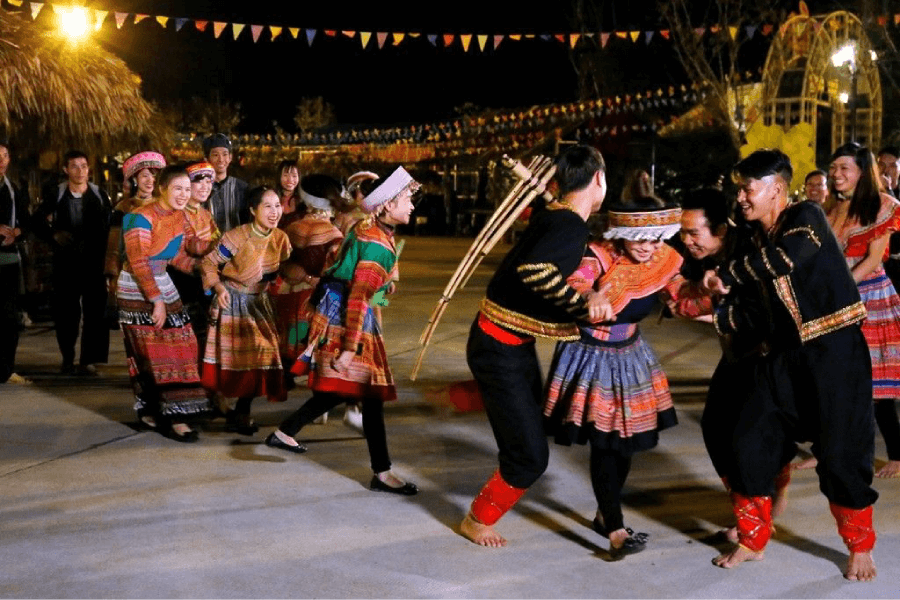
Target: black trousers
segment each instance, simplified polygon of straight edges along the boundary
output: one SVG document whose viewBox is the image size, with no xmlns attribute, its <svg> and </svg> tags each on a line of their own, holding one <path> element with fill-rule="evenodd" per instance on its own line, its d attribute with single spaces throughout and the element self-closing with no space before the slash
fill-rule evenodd
<svg viewBox="0 0 900 600">
<path fill-rule="evenodd" d="M 811 449 L 818 462 L 816 469 L 823 494 L 833 503 L 847 508 L 860 509 L 873 504 L 879 495 L 872 487 L 874 448 L 874 423 L 870 354 L 859 326 L 849 326 L 810 341 L 799 347 L 777 350 L 751 364 L 753 380 L 749 386 L 740 387 L 745 381 L 737 380 L 732 395 L 740 404 L 732 445 L 734 461 L 728 468 L 729 483 L 736 492 L 750 496 L 769 496 L 774 494 L 774 480 L 783 463 L 785 448 L 795 441 L 812 441 Z"/>
<path fill-rule="evenodd" d="M 874 411 L 876 423 L 885 441 L 889 460 L 895 461 L 900 460 L 900 420 L 898 417 L 894 399 L 883 399 L 875 402 Z"/>
<path fill-rule="evenodd" d="M 467 345 L 467 362 L 478 384 L 499 451 L 499 468 L 501 476 L 509 485 L 519 488 L 528 488 L 544 473 L 549 461 L 549 449 L 542 418 L 543 390 L 540 368 L 534 342 L 517 345 L 503 344 L 482 331 L 476 321 L 472 325 Z"/>
<path fill-rule="evenodd" d="M 0 383 L 5 383 L 15 370 L 15 359 L 21 326 L 19 311 L 21 268 L 19 263 L 0 265 Z"/>
<path fill-rule="evenodd" d="M 81 342 L 79 363 L 84 365 L 108 362 L 110 336 L 108 323 L 105 317 L 107 298 L 106 280 L 101 268 L 92 270 L 70 263 L 54 264 L 53 279 L 53 309 L 57 341 L 64 363 L 74 363 L 76 343 L 81 323 Z"/>
<path fill-rule="evenodd" d="M 621 495 L 623 487 L 631 468 L 632 457 L 621 454 L 617 451 L 606 448 L 599 448 L 591 445 L 590 468 L 592 485 L 605 528 L 609 532 L 624 528 L 624 523 L 621 502 Z"/>
<path fill-rule="evenodd" d="M 370 455 L 371 467 L 374 473 L 379 473 L 390 470 L 391 464 L 387 446 L 383 402 L 380 398 L 362 398 L 362 415 L 363 429 Z M 314 421 L 318 417 L 339 405 L 359 399 L 350 398 L 329 392 L 314 392 L 313 396 L 279 426 L 280 431 L 290 436 L 296 436 L 303 427 Z"/>
</svg>

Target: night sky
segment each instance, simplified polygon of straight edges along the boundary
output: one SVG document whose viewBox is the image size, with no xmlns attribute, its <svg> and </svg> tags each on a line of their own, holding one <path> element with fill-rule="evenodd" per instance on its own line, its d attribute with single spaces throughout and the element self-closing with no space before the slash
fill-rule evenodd
<svg viewBox="0 0 900 600">
<path fill-rule="evenodd" d="M 465 0 L 441 3 L 417 1 L 351 3 L 331 1 L 282 3 L 253 1 L 102 0 L 87 5 L 103 10 L 244 23 L 249 25 L 235 42 L 229 28 L 216 40 L 211 25 L 201 33 L 189 23 L 176 33 L 171 21 L 165 30 L 150 18 L 117 30 L 111 14 L 96 39 L 102 46 L 119 56 L 142 78 L 145 96 L 164 105 L 193 96 L 219 97 L 241 103 L 244 119 L 241 129 L 246 132 L 267 132 L 275 121 L 292 132 L 295 108 L 301 98 L 321 96 L 332 105 L 341 124 L 381 124 L 430 122 L 455 116 L 454 109 L 468 102 L 482 108 L 518 107 L 578 100 L 578 79 L 568 47 L 554 40 L 504 40 L 497 50 L 479 51 L 475 39 L 466 53 L 457 42 L 450 48 L 430 45 L 424 34 L 432 33 L 556 33 L 576 30 L 575 0 L 542 3 L 540 11 L 535 4 Z M 671 44 L 658 37 L 648 46 L 614 39 L 605 49 L 601 79 L 604 94 L 627 93 L 686 81 Z M 586 2 L 595 30 L 644 30 L 664 27 L 653 0 L 632 0 L 628 2 Z M 358 37 L 325 38 L 322 29 L 381 31 L 420 31 L 423 36 L 378 50 L 374 36 L 364 51 Z M 320 29 L 311 48 L 302 35 L 294 40 L 286 30 L 273 42 L 266 30 L 257 44 L 251 40 L 249 24 L 274 25 Z M 797 2 L 775 2 L 789 8 Z"/>
</svg>

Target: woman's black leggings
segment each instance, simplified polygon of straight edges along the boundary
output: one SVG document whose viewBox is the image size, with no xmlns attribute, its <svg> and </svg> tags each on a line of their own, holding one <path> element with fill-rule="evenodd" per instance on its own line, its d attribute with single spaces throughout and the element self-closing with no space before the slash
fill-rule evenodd
<svg viewBox="0 0 900 600">
<path fill-rule="evenodd" d="M 624 527 L 623 515 L 621 504 L 621 493 L 631 467 L 631 456 L 624 456 L 614 450 L 597 448 L 591 445 L 590 468 L 592 484 L 600 513 L 605 527 L 608 532 L 615 531 Z"/>
<path fill-rule="evenodd" d="M 889 460 L 894 461 L 900 460 L 900 420 L 898 417 L 895 406 L 895 401 L 891 399 L 883 399 L 875 402 L 874 407 L 875 419 L 879 429 L 885 441 Z"/>
</svg>

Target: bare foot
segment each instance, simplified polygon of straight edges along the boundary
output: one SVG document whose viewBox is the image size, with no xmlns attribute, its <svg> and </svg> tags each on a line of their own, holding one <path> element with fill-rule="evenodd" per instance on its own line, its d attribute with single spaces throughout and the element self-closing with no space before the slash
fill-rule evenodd
<svg viewBox="0 0 900 600">
<path fill-rule="evenodd" d="M 730 552 L 724 553 L 717 557 L 711 561 L 717 566 L 727 569 L 732 568 L 745 561 L 758 561 L 764 559 L 764 551 L 755 552 L 741 545 L 736 545 Z"/>
<path fill-rule="evenodd" d="M 469 540 L 476 544 L 487 547 L 504 547 L 508 542 L 494 530 L 492 526 L 479 523 L 468 513 L 460 525 L 460 533 Z"/>
<path fill-rule="evenodd" d="M 891 478 L 900 477 L 900 461 L 894 460 L 889 460 L 884 466 L 875 473 L 875 476 L 881 478 Z"/>
<path fill-rule="evenodd" d="M 861 552 L 857 553 L 851 552 L 848 561 L 848 566 L 845 578 L 851 581 L 872 581 L 876 576 L 876 568 L 870 552 Z"/>
<path fill-rule="evenodd" d="M 720 535 L 724 536 L 729 542 L 736 544 L 739 542 L 737 527 L 735 526 L 719 531 Z"/>
<path fill-rule="evenodd" d="M 795 463 L 793 463 L 792 468 L 796 470 L 809 469 L 815 468 L 817 465 L 817 460 L 814 456 L 799 461 Z"/>
</svg>

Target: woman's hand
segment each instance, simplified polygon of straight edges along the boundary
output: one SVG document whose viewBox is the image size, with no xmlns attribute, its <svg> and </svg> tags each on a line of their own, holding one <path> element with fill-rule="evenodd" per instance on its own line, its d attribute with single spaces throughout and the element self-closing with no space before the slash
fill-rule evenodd
<svg viewBox="0 0 900 600">
<path fill-rule="evenodd" d="M 599 291 L 590 292 L 586 297 L 589 316 L 589 322 L 594 323 L 612 321 L 615 317 L 615 313 L 607 297 L 609 286 L 607 285 L 602 287 Z"/>
<path fill-rule="evenodd" d="M 158 300 L 153 303 L 153 310 L 151 316 L 155 329 L 162 329 L 166 320 L 166 309 L 164 301 Z"/>
<path fill-rule="evenodd" d="M 220 283 L 213 287 L 216 291 L 217 299 L 216 297 L 218 308 L 224 309 L 228 307 L 230 303 L 230 294 L 225 286 Z"/>
<path fill-rule="evenodd" d="M 351 350 L 344 350 L 336 359 L 332 359 L 331 367 L 338 373 L 343 375 L 347 373 L 355 355 L 355 352 Z"/>
</svg>

